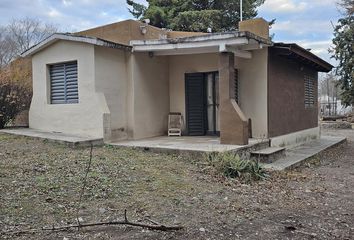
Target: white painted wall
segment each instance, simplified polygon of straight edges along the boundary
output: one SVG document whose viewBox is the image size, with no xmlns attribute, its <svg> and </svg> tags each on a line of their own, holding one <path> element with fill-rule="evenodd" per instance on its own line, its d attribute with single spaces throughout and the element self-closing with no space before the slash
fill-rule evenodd
<svg viewBox="0 0 354 240">
<path fill-rule="evenodd" d="M 162 135 L 167 133 L 167 121 L 169 112 L 181 112 L 185 117 L 185 73 L 218 71 L 218 54 L 203 54 L 163 57 L 149 57 L 147 53 L 136 53 L 132 54 L 124 51 L 94 46 L 89 44 L 64 41 L 60 41 L 33 56 L 33 88 L 34 94 L 30 111 L 30 127 L 46 131 L 52 131 L 100 138 L 104 137 L 108 140 L 138 139 Z M 267 133 L 267 51 L 263 50 L 253 51 L 253 58 L 249 60 L 237 59 L 236 64 L 240 71 L 240 105 L 247 118 L 252 118 L 253 135 L 258 138 Z M 47 64 L 78 60 L 79 104 L 50 104 L 49 91 L 49 80 Z"/>
<path fill-rule="evenodd" d="M 63 133 L 102 138 L 103 136 L 103 113 L 108 109 L 105 109 L 105 103 L 101 96 L 95 93 L 95 81 L 94 46 L 87 44 L 64 41 L 61 41 L 54 44 L 42 51 L 34 55 L 32 59 L 33 69 L 33 97 L 29 114 L 29 124 L 31 128 L 52 132 L 63 132 Z M 50 97 L 48 64 L 77 60 L 78 64 L 78 80 L 79 104 L 50 104 Z"/>
<path fill-rule="evenodd" d="M 258 138 L 267 137 L 267 63 L 268 53 L 266 49 L 252 51 L 252 59 L 236 58 L 235 67 L 239 69 L 239 81 L 240 107 L 246 117 L 252 119 L 252 124 L 253 136 Z M 171 112 L 181 112 L 185 118 L 185 73 L 218 71 L 218 53 L 213 54 L 200 54 L 192 55 L 170 56 L 169 74 L 170 86 L 170 108 Z"/>
<path fill-rule="evenodd" d="M 241 109 L 247 118 L 251 118 L 252 122 L 252 129 L 253 137 L 260 138 L 268 137 L 268 116 L 267 81 L 268 55 L 267 48 L 252 51 L 252 59 L 236 58 L 235 64 L 235 68 L 239 69 L 239 104 Z"/>
<path fill-rule="evenodd" d="M 182 113 L 184 122 L 185 123 L 186 110 L 185 107 L 185 73 L 207 72 L 211 72 L 218 71 L 218 53 L 212 53 L 210 54 L 202 54 L 188 55 L 170 56 L 169 59 L 170 62 L 169 67 L 169 81 L 170 103 L 170 112 L 178 112 Z M 184 131 L 186 126 L 184 125 Z"/>
<path fill-rule="evenodd" d="M 271 138 L 271 146 L 274 147 L 280 147 L 293 148 L 300 145 L 310 141 L 312 141 L 320 138 L 321 133 L 320 132 L 320 127 L 314 127 L 316 128 L 312 128 L 300 131 L 295 132 L 288 134 L 275 137 Z"/>
<path fill-rule="evenodd" d="M 132 99 L 129 101 L 133 102 L 133 116 L 131 117 L 134 121 L 133 132 L 133 138 L 138 139 L 164 135 L 167 135 L 167 126 L 170 100 L 169 98 L 168 63 L 168 57 L 149 57 L 147 53 L 136 53 L 130 57 L 131 67 L 130 67 L 133 84 L 132 83 L 133 90 Z"/>
<path fill-rule="evenodd" d="M 95 46 L 95 91 L 99 93 L 103 93 L 109 110 L 109 114 L 105 120 L 109 121 L 104 123 L 107 137 L 111 140 L 119 140 L 128 138 L 127 129 L 127 104 L 128 82 L 128 77 L 126 59 L 124 50 L 113 49 Z"/>
</svg>

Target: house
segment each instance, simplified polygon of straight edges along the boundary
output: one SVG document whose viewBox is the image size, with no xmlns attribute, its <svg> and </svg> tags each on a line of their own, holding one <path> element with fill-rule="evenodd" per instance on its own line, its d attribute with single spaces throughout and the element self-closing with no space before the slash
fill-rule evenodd
<svg viewBox="0 0 354 240">
<path fill-rule="evenodd" d="M 272 138 L 272 146 L 319 137 L 317 93 L 317 80 L 318 72 L 329 72 L 332 66 L 309 51 L 295 44 L 275 43 L 269 39 L 269 24 L 261 18 L 240 22 L 239 31 L 209 34 L 171 31 L 154 27 L 142 22 L 131 20 L 124 21 L 72 34 L 55 34 L 24 52 L 22 56 L 32 56 L 33 72 L 33 98 L 29 115 L 30 128 L 53 132 L 60 132 L 102 138 L 106 141 L 134 140 L 166 135 L 169 112 L 181 113 L 184 121 L 183 134 L 195 136 L 212 135 L 220 136 L 220 142 L 225 144 L 247 145 L 249 138 Z"/>
</svg>

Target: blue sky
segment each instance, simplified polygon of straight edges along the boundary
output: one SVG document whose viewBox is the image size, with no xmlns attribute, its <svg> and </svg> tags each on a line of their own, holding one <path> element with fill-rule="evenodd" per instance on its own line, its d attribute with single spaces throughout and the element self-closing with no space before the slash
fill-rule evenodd
<svg viewBox="0 0 354 240">
<path fill-rule="evenodd" d="M 275 34 L 275 41 L 292 42 L 297 43 L 306 48 L 311 48 L 314 53 L 327 60 L 333 63 L 327 50 L 330 47 L 333 29 L 331 21 L 335 24 L 340 16 L 334 0 L 266 0 L 265 4 L 260 7 L 258 15 L 268 20 L 275 18 L 277 19 L 276 23 L 270 31 Z M 130 18 L 132 18 L 127 9 L 126 0 L 0 0 L 0 25 L 5 25 L 13 18 L 19 18 L 27 16 L 38 18 L 46 22 L 57 24 L 62 31 L 77 31 Z M 144 0 L 137 1 L 144 3 Z"/>
</svg>

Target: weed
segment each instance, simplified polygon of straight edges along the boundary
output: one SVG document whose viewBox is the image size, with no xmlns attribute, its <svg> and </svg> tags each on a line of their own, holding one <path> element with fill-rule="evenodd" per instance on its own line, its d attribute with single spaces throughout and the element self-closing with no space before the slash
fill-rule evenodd
<svg viewBox="0 0 354 240">
<path fill-rule="evenodd" d="M 206 155 L 207 160 L 210 166 L 214 167 L 217 171 L 221 173 L 227 177 L 234 178 L 238 178 L 249 181 L 254 180 L 262 180 L 267 179 L 268 175 L 259 162 L 254 160 L 243 159 L 235 153 L 231 152 L 224 152 L 222 153 L 211 153 Z"/>
</svg>

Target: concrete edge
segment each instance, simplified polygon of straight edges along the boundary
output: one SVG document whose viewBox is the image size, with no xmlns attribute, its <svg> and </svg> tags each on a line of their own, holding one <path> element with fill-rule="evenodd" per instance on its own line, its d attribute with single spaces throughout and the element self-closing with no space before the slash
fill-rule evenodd
<svg viewBox="0 0 354 240">
<path fill-rule="evenodd" d="M 284 171 L 293 170 L 305 164 L 312 159 L 317 156 L 323 153 L 347 142 L 347 138 L 346 137 L 342 137 L 340 140 L 330 145 L 319 151 L 309 155 L 303 154 L 303 158 L 298 160 L 295 162 L 287 166 L 283 167 L 275 167 L 271 165 L 273 164 L 265 164 L 261 165 L 267 170 L 276 171 Z"/>
<path fill-rule="evenodd" d="M 317 127 L 298 131 L 283 135 L 275 137 L 270 138 L 271 147 L 278 147 L 293 148 L 307 143 L 320 138 L 321 133 L 320 128 L 320 126 L 317 126 Z"/>
<path fill-rule="evenodd" d="M 156 147 L 132 146 L 122 145 L 118 145 L 110 143 L 105 143 L 105 145 L 110 146 L 115 148 L 126 149 L 138 150 L 143 151 L 155 153 L 170 154 L 174 154 L 186 157 L 194 158 L 199 159 L 203 158 L 206 154 L 221 153 L 232 152 L 240 155 L 241 156 L 250 157 L 250 152 L 256 150 L 263 149 L 261 148 L 269 147 L 269 140 L 265 141 L 261 141 L 253 144 L 249 146 L 243 146 L 237 149 L 227 150 L 223 151 L 207 150 L 203 151 L 201 150 L 179 149 Z"/>
<path fill-rule="evenodd" d="M 56 143 L 64 145 L 71 148 L 79 148 L 84 147 L 82 148 L 93 146 L 102 146 L 105 144 L 104 143 L 103 139 L 81 140 L 83 141 L 68 141 L 60 139 L 49 138 L 40 136 L 33 136 L 24 134 L 14 133 L 15 132 L 0 131 L 0 134 L 5 134 L 10 135 L 23 137 L 31 139 L 38 139 L 43 141 L 44 142 Z"/>
</svg>

